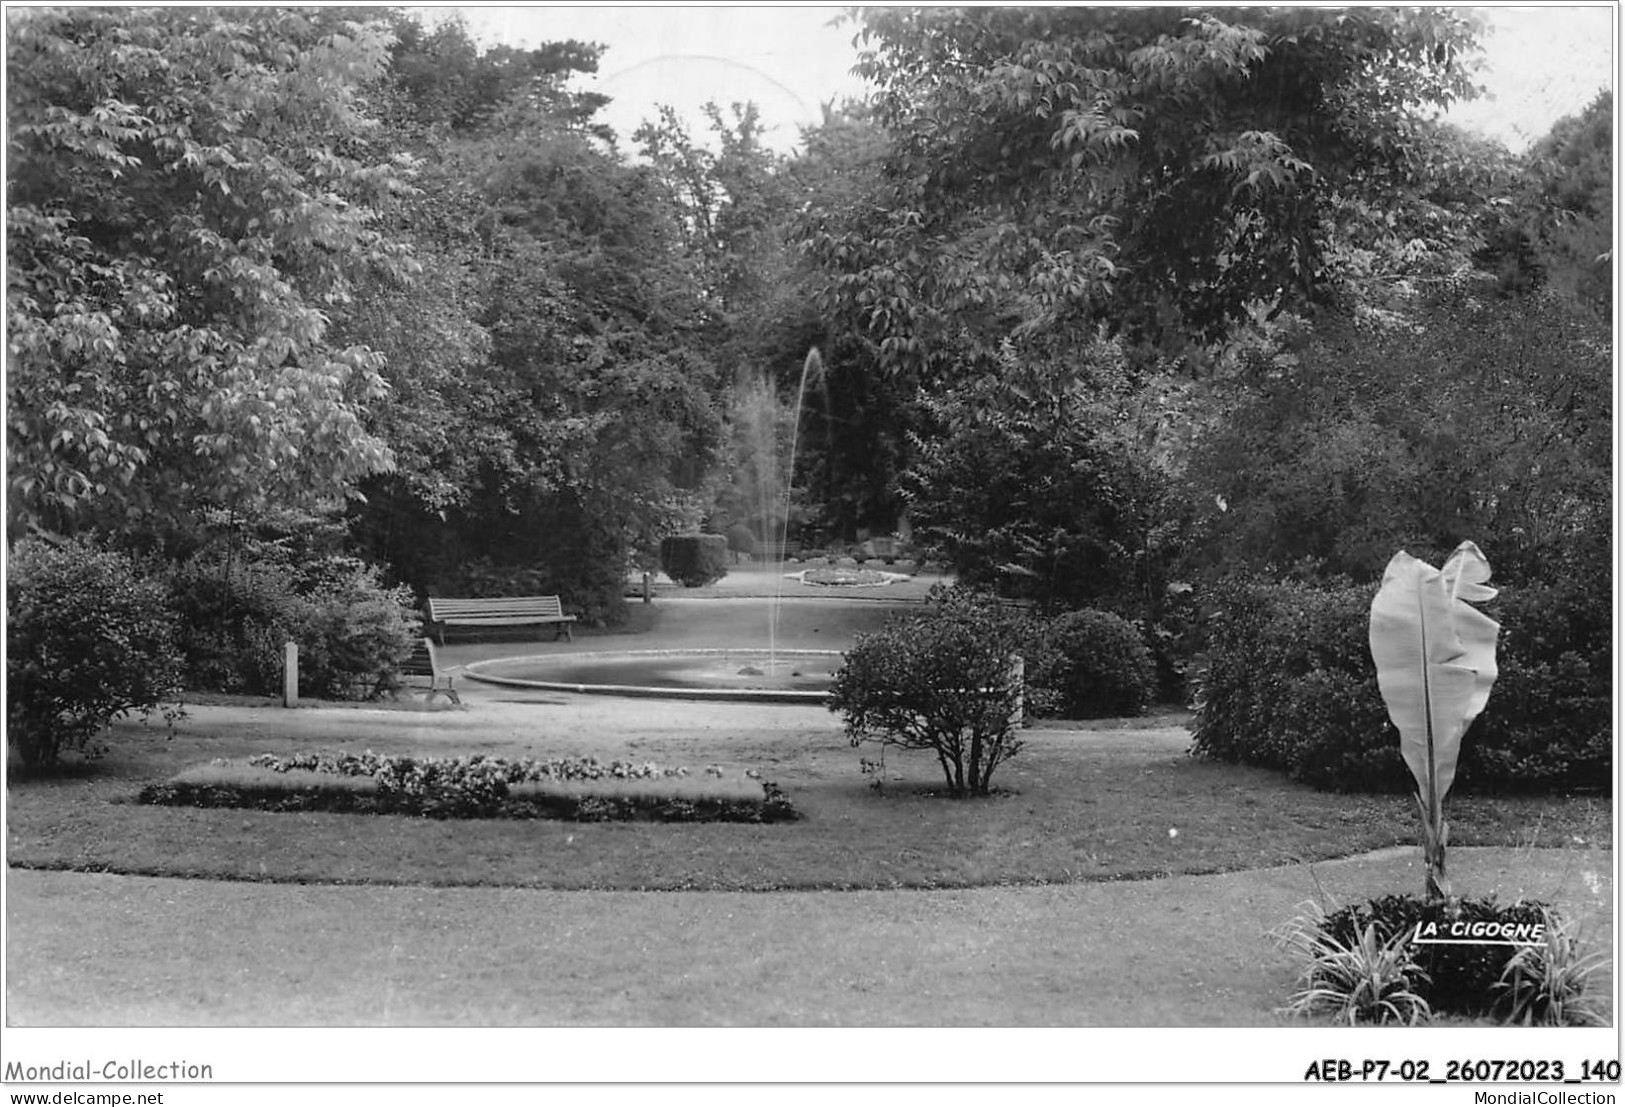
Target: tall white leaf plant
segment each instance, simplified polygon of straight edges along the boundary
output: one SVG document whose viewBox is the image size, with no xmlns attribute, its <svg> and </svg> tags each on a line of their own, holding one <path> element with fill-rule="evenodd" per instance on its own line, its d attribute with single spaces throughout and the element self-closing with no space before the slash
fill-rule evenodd
<svg viewBox="0 0 1625 1107">
<path fill-rule="evenodd" d="M 1474 542 L 1461 542 L 1440 571 L 1402 551 L 1391 559 L 1371 608 L 1370 643 L 1381 693 L 1400 736 L 1402 754 L 1418 785 L 1417 798 L 1422 817 L 1427 897 L 1440 900 L 1450 895 L 1444 868 L 1448 831 L 1441 804 L 1455 777 L 1463 735 L 1485 706 L 1498 673 L 1495 656 L 1499 624 L 1471 604 L 1495 598 L 1496 590 L 1486 585 L 1491 573 L 1489 564 Z"/>
</svg>

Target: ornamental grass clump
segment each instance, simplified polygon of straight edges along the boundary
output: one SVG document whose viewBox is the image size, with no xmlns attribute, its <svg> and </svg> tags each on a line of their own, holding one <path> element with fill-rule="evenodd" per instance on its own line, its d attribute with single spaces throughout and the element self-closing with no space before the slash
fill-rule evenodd
<svg viewBox="0 0 1625 1107">
<path fill-rule="evenodd" d="M 1605 1026 L 1609 1023 L 1593 998 L 1609 965 L 1606 955 L 1600 952 L 1585 954 L 1575 926 L 1542 904 L 1542 942 L 1521 947 L 1508 961 L 1496 985 L 1497 1007 L 1506 1023 L 1527 1026 Z"/>
<path fill-rule="evenodd" d="M 1298 988 L 1283 1011 L 1291 1015 L 1328 1016 L 1336 1022 L 1415 1025 L 1431 1018 L 1431 1008 L 1417 987 L 1427 979 L 1411 958 L 1403 932 L 1384 937 L 1373 922 L 1351 933 L 1331 925 L 1319 904 L 1311 902 L 1276 936 L 1280 944 L 1303 961 Z"/>
</svg>

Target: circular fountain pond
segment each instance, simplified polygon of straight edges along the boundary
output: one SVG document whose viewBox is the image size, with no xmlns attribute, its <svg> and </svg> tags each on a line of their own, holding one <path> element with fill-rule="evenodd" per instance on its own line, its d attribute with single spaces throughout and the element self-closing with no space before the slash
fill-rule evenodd
<svg viewBox="0 0 1625 1107">
<path fill-rule="evenodd" d="M 827 698 L 830 682 L 843 657 L 840 651 L 739 649 L 686 649 L 535 655 L 473 662 L 464 669 L 470 679 L 508 687 L 593 694 L 768 703 L 821 703 Z"/>
</svg>

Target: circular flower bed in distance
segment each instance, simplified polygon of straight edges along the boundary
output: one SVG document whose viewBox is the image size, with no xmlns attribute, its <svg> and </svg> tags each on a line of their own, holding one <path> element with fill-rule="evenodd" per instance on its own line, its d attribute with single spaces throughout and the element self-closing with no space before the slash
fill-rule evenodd
<svg viewBox="0 0 1625 1107">
<path fill-rule="evenodd" d="M 798 580 L 805 585 L 826 587 L 881 586 L 909 578 L 904 574 L 857 568 L 835 567 L 821 567 L 788 574 L 786 578 Z"/>
</svg>

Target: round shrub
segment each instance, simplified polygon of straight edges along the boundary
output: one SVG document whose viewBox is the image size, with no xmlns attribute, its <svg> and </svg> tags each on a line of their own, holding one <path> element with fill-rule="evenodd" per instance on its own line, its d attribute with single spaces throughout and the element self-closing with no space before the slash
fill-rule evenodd
<svg viewBox="0 0 1625 1107">
<path fill-rule="evenodd" d="M 336 699 L 373 698 L 401 687 L 400 666 L 412 653 L 420 624 L 409 588 L 387 588 L 381 583 L 377 569 L 354 557 L 332 556 L 315 561 L 303 570 L 299 606 L 302 616 L 298 630 L 301 692 L 315 697 Z"/>
<path fill-rule="evenodd" d="M 1157 674 L 1151 655 L 1134 625 L 1114 614 L 1086 608 L 1057 616 L 1042 629 L 1042 658 L 1029 670 L 1031 682 L 1051 690 L 1056 710 L 1065 718 L 1082 719 L 1142 715 L 1152 696 Z"/>
<path fill-rule="evenodd" d="M 905 749 L 931 750 L 936 756 L 951 796 L 986 795 L 994 769 L 1021 749 L 1018 730 L 1022 688 L 1011 680 L 1012 663 L 1022 643 L 1021 625 L 993 600 L 968 591 L 933 588 L 928 605 L 920 612 L 892 616 L 878 632 L 860 635 L 832 680 L 829 708 L 843 715 L 847 735 L 854 746 L 869 742 Z"/>
<path fill-rule="evenodd" d="M 670 535 L 661 541 L 660 558 L 662 571 L 674 581 L 686 587 L 699 587 L 722 579 L 726 574 L 727 539 L 723 535 L 705 534 Z"/>
<path fill-rule="evenodd" d="M 92 740 L 116 714 L 132 709 L 147 715 L 180 685 L 180 665 L 166 593 L 162 583 L 142 578 L 126 556 L 76 541 L 55 545 L 36 539 L 23 539 L 10 550 L 7 584 L 7 735 L 25 767 L 33 769 L 54 765 L 63 750 L 87 751 Z"/>
</svg>

